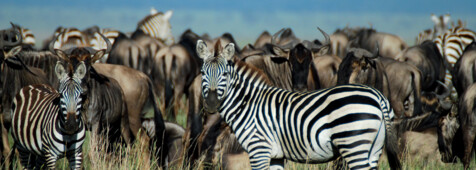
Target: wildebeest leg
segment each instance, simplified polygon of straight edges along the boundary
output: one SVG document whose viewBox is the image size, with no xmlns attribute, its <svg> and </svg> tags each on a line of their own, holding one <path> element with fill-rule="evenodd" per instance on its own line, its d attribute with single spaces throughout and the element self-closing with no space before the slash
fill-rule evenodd
<svg viewBox="0 0 476 170">
<path fill-rule="evenodd" d="M 176 83 L 174 89 L 173 105 L 174 103 L 173 109 L 173 113 L 174 119 L 176 119 L 179 113 L 179 109 L 184 107 L 180 107 L 182 104 L 181 100 L 183 96 L 184 92 L 184 82 L 180 82 L 182 83 Z"/>
<path fill-rule="evenodd" d="M 473 145 L 475 137 L 476 129 L 471 125 L 465 125 L 467 126 L 462 126 L 463 134 L 464 152 L 464 156 L 462 161 L 464 166 L 464 169 L 468 169 L 471 160 Z"/>
<path fill-rule="evenodd" d="M 3 158 L 5 162 L 5 166 L 9 166 L 8 165 L 10 162 L 10 160 L 8 160 L 8 156 L 11 150 L 9 146 L 8 137 L 8 132 L 4 125 L 3 115 L 4 114 L 0 115 L 1 133 L 0 131 L 2 140 L 1 138 L 0 148 L 2 152 L 2 154 L 0 157 L 3 162 Z"/>
</svg>

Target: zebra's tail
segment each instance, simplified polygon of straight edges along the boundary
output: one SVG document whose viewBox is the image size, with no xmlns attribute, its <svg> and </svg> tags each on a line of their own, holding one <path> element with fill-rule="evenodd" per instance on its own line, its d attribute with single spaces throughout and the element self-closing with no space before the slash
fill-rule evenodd
<svg viewBox="0 0 476 170">
<path fill-rule="evenodd" d="M 387 158 L 391 169 L 393 170 L 397 169 L 401 169 L 401 165 L 398 156 L 398 134 L 393 124 L 392 119 L 394 117 L 394 113 L 392 108 L 390 107 L 390 103 L 384 98 L 381 102 L 382 109 L 386 127 L 385 145 L 385 149 L 387 154 Z"/>
</svg>

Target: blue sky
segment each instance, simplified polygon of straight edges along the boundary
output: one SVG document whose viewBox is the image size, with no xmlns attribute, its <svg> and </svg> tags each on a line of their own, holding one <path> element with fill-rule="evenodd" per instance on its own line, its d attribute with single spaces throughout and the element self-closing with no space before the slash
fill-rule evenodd
<svg viewBox="0 0 476 170">
<path fill-rule="evenodd" d="M 394 1 L 348 0 L 343 1 L 325 0 L 310 1 L 302 0 L 276 0 L 272 1 L 232 0 L 213 1 L 209 0 L 146 0 L 142 1 L 122 0 L 111 1 L 101 0 L 84 0 L 80 1 L 60 0 L 41 1 L 29 0 L 2 0 L 2 6 L 0 6 L 0 30 L 9 27 L 9 20 L 31 29 L 35 33 L 38 43 L 52 34 L 57 26 L 73 26 L 82 29 L 94 25 L 106 28 L 114 28 L 124 32 L 134 31 L 137 22 L 149 13 L 150 8 L 154 7 L 160 11 L 173 10 L 174 12 L 171 21 L 173 32 L 177 38 L 187 27 L 200 34 L 208 33 L 212 36 L 218 36 L 225 32 L 231 32 L 240 44 L 252 43 L 262 31 L 267 30 L 274 32 L 284 27 L 290 27 L 295 31 L 297 36 L 303 39 L 323 38 L 316 29 L 317 25 L 330 34 L 336 29 L 348 26 L 372 26 L 378 30 L 399 35 L 411 45 L 419 31 L 434 26 L 430 19 L 430 14 L 443 14 L 450 13 L 453 21 L 460 19 L 467 22 L 468 28 L 476 30 L 476 2 L 472 0 L 449 1 L 445 0 L 425 0 L 421 1 L 407 0 Z"/>
</svg>

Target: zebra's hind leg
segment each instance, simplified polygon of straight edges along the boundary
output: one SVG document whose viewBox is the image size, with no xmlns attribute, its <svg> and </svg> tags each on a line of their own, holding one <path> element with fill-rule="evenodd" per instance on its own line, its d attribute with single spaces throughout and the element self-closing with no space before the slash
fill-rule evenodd
<svg viewBox="0 0 476 170">
<path fill-rule="evenodd" d="M 37 159 L 36 155 L 33 154 L 27 151 L 20 149 L 18 149 L 19 154 L 20 162 L 23 167 L 23 169 L 34 169 L 32 168 L 36 165 Z"/>
</svg>

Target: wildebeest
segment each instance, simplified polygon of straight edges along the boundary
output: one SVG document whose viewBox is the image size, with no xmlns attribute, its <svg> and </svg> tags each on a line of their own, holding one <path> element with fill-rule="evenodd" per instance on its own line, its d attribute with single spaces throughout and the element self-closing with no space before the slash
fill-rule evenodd
<svg viewBox="0 0 476 170">
<path fill-rule="evenodd" d="M 395 59 L 396 56 L 402 51 L 407 48 L 407 44 L 399 37 L 390 33 L 378 32 L 375 30 L 370 28 L 368 29 L 363 28 L 358 30 L 355 37 L 349 37 L 350 43 L 349 41 L 348 47 L 361 48 L 365 49 L 369 51 L 375 51 L 377 46 L 375 45 L 378 44 L 379 46 L 379 55 L 383 57 Z"/>
<path fill-rule="evenodd" d="M 438 86 L 436 81 L 444 81 L 445 73 L 445 61 L 437 49 L 436 44 L 431 41 L 426 41 L 421 44 L 413 46 L 406 49 L 398 56 L 396 60 L 409 63 L 417 67 L 422 73 L 422 91 L 433 91 Z"/>
<path fill-rule="evenodd" d="M 336 56 L 327 54 L 326 55 L 314 57 L 313 61 L 313 65 L 311 65 L 309 77 L 308 75 L 308 89 L 311 90 L 316 90 L 322 88 L 329 88 L 335 86 L 337 82 L 337 72 L 342 61 L 342 59 Z M 313 79 L 318 78 L 318 81 Z"/>
<path fill-rule="evenodd" d="M 388 78 L 385 72 L 385 68 L 378 58 L 379 54 L 378 49 L 371 53 L 364 49 L 356 48 L 350 48 L 346 56 L 342 61 L 339 67 L 337 81 L 337 85 L 348 84 L 363 84 L 368 85 L 377 89 L 380 91 L 388 98 L 390 97 L 390 90 L 388 84 Z"/>
<path fill-rule="evenodd" d="M 471 159 L 473 151 L 473 147 L 475 138 L 476 122 L 475 123 L 476 117 L 476 107 L 475 103 L 476 95 L 476 84 L 471 84 L 461 97 L 459 101 L 458 109 L 458 113 L 451 113 L 443 117 L 439 121 L 439 128 L 438 130 L 440 151 L 442 155 L 442 160 L 445 162 L 451 162 L 455 161 L 456 157 L 460 158 L 463 164 L 465 169 L 468 169 Z"/>
<path fill-rule="evenodd" d="M 308 90 L 308 82 L 309 71 L 311 67 L 313 58 L 326 54 L 329 48 L 329 42 L 330 44 L 329 36 L 323 31 L 319 29 L 326 39 L 322 45 L 317 45 L 306 47 L 309 43 L 299 43 L 295 44 L 296 38 L 291 38 L 287 39 L 282 36 L 278 38 L 279 33 L 284 31 L 282 30 L 275 34 L 272 39 L 272 43 L 267 45 L 266 49 L 261 53 L 255 53 L 250 56 L 245 56 L 242 60 L 264 71 L 264 72 L 270 79 L 273 83 L 274 86 L 283 88 L 289 90 L 296 90 L 301 91 Z M 284 46 L 275 43 L 283 41 Z"/>
<path fill-rule="evenodd" d="M 466 89 L 474 83 L 475 83 L 476 79 L 476 42 L 472 41 L 474 42 L 472 43 L 466 47 L 461 58 L 457 61 L 454 67 L 453 72 L 453 77 L 452 81 L 455 88 L 459 96 L 463 94 Z"/>
<path fill-rule="evenodd" d="M 112 48 L 106 63 L 117 64 L 127 66 L 146 73 L 150 73 L 151 62 L 150 58 L 148 58 L 146 50 L 136 42 L 122 33 L 119 33 L 118 37 L 116 38 L 115 42 L 112 46 Z"/>
</svg>

